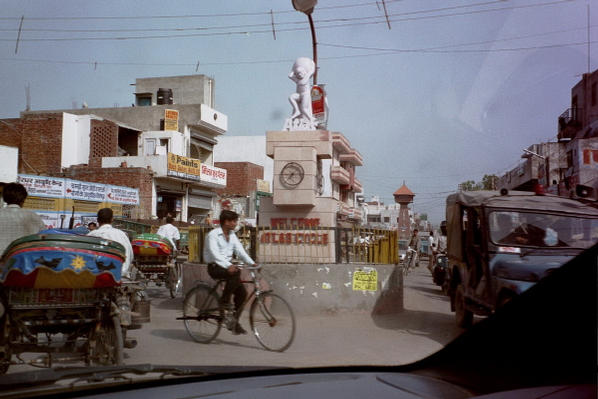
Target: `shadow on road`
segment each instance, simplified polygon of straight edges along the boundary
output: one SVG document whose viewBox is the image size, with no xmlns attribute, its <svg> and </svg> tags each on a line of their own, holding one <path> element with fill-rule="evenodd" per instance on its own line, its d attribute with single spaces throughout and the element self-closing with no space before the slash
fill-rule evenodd
<svg viewBox="0 0 598 399">
<path fill-rule="evenodd" d="M 195 342 L 189 335 L 184 328 L 182 329 L 156 329 L 152 330 L 150 334 L 157 337 L 180 341 Z M 261 346 L 255 341 L 255 345 L 250 345 L 227 339 L 226 337 L 222 338 L 222 334 L 229 334 L 231 333 L 221 331 L 221 335 L 209 344 L 207 345 L 225 345 L 234 347 L 243 348 L 256 349 L 263 350 Z M 197 343 L 199 345 L 203 344 Z"/>
<path fill-rule="evenodd" d="M 464 331 L 456 326 L 454 315 L 423 311 L 405 310 L 398 313 L 382 315 L 372 315 L 372 319 L 377 327 L 387 329 L 402 331 L 415 335 L 422 335 L 439 343 L 445 345 L 461 334 Z"/>
</svg>

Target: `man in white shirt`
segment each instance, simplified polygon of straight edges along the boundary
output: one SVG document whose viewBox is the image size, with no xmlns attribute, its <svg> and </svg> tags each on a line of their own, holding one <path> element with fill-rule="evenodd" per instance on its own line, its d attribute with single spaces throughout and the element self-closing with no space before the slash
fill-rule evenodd
<svg viewBox="0 0 598 399">
<path fill-rule="evenodd" d="M 4 208 L 0 209 L 0 256 L 11 242 L 21 237 L 37 233 L 46 227 L 40 216 L 29 210 L 21 209 L 28 195 L 26 188 L 21 183 L 9 183 L 4 188 L 2 192 L 3 199 L 8 205 Z"/>
<path fill-rule="evenodd" d="M 245 264 L 252 265 L 256 264 L 246 252 L 235 233 L 239 217 L 237 213 L 227 210 L 223 210 L 220 215 L 220 227 L 213 229 L 205 238 L 203 253 L 204 260 L 208 265 L 208 272 L 211 277 L 216 280 L 225 279 L 226 283 L 221 300 L 225 306 L 229 304 L 231 295 L 234 295 L 235 315 L 237 322 L 232 331 L 234 335 L 247 333 L 238 322 L 242 306 L 247 296 L 247 292 L 244 286 L 241 282 L 240 269 L 230 261 L 235 253 Z"/>
<path fill-rule="evenodd" d="M 128 236 L 122 231 L 111 226 L 112 221 L 113 223 L 113 211 L 109 208 L 103 208 L 98 211 L 97 220 L 99 227 L 86 235 L 90 236 L 99 237 L 117 242 L 125 247 L 126 253 L 126 257 L 125 262 L 123 262 L 121 274 L 123 278 L 130 279 L 130 265 L 133 259 L 133 249 Z"/>
<path fill-rule="evenodd" d="M 170 216 L 167 216 L 165 225 L 163 225 L 158 229 L 157 234 L 167 239 L 171 242 L 174 251 L 176 251 L 180 238 L 180 233 L 177 227 L 173 225 L 174 218 Z"/>
</svg>

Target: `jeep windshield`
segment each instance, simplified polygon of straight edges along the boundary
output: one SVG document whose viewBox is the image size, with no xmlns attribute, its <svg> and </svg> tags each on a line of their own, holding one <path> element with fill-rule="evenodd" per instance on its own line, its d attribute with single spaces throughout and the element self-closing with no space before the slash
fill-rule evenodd
<svg viewBox="0 0 598 399">
<path fill-rule="evenodd" d="M 553 248 L 573 248 L 586 249 L 593 245 L 598 239 L 598 219 L 591 219 L 579 216 L 560 215 L 541 213 L 510 211 L 493 211 L 489 215 L 490 240 L 497 245 L 518 246 L 527 246 Z"/>
</svg>

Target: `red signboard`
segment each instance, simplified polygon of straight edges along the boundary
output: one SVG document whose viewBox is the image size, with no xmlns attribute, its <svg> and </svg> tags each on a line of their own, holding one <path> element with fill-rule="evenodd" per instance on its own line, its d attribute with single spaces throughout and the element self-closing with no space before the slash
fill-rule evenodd
<svg viewBox="0 0 598 399">
<path fill-rule="evenodd" d="M 312 106 L 312 112 L 314 116 L 325 113 L 325 95 L 324 91 L 320 86 L 314 85 L 311 90 Z"/>
</svg>

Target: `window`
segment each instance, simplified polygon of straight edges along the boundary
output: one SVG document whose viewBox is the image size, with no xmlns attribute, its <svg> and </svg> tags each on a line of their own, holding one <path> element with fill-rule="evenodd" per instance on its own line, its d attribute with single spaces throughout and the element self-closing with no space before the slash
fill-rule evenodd
<svg viewBox="0 0 598 399">
<path fill-rule="evenodd" d="M 156 139 L 146 139 L 145 142 L 145 148 L 144 153 L 146 156 L 151 155 L 155 155 L 156 145 Z"/>
</svg>

